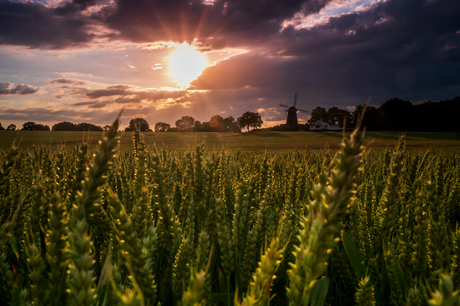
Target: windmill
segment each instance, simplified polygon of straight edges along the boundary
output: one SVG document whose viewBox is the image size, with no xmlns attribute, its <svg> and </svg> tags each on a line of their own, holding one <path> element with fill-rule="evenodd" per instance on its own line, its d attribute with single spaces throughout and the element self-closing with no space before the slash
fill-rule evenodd
<svg viewBox="0 0 460 306">
<path fill-rule="evenodd" d="M 286 120 L 286 125 L 292 126 L 296 126 L 298 124 L 297 115 L 298 112 L 304 112 L 308 114 L 310 112 L 308 111 L 296 108 L 297 97 L 297 93 L 295 93 L 294 101 L 294 105 L 292 106 L 290 106 L 280 103 L 280 106 L 287 108 L 285 110 L 287 119 Z"/>
</svg>

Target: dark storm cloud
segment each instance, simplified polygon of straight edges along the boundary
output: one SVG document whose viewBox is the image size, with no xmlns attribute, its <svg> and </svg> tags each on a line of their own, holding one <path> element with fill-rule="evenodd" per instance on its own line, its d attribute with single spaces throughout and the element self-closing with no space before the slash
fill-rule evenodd
<svg viewBox="0 0 460 306">
<path fill-rule="evenodd" d="M 56 14 L 66 15 L 78 13 L 77 12 L 83 11 L 97 4 L 98 0 L 74 0 L 69 2 L 65 2 L 64 4 L 59 6 L 54 10 Z"/>
<path fill-rule="evenodd" d="M 0 0 L 0 44 L 29 46 L 35 48 L 49 48 L 54 49 L 65 48 L 71 46 L 83 45 L 90 42 L 96 36 L 88 31 L 90 25 L 94 23 L 89 17 L 77 13 L 77 10 L 73 10 L 73 14 L 63 16 L 62 7 L 54 8 L 48 8 L 41 3 L 33 2 L 21 2 Z M 66 5 L 70 5 L 76 1 Z"/>
<path fill-rule="evenodd" d="M 249 53 L 237 56 L 207 68 L 199 78 L 191 84 L 194 88 L 219 90 L 231 88 L 253 87 L 267 89 L 264 97 L 268 97 L 276 91 L 284 93 L 291 92 L 298 92 L 308 101 L 312 101 L 310 107 L 321 105 L 353 105 L 366 102 L 368 97 L 373 96 L 373 102 L 380 104 L 386 100 L 395 96 L 413 100 L 428 99 L 438 100 L 452 98 L 460 94 L 460 17 L 460 1 L 448 0 L 444 1 L 396 0 L 389 0 L 372 5 L 368 10 L 329 19 L 325 24 L 306 29 L 297 30 L 291 27 L 287 28 L 272 41 L 273 48 L 262 54 Z"/>
<path fill-rule="evenodd" d="M 85 45 L 92 41 L 97 35 L 91 30 L 92 26 L 104 26 L 114 31 L 103 36 L 105 37 L 137 42 L 151 42 L 169 40 L 182 42 L 196 39 L 204 43 L 204 47 L 214 46 L 218 47 L 253 44 L 268 38 L 280 30 L 282 22 L 300 12 L 307 15 L 318 12 L 331 0 L 232 0 L 228 1 L 216 0 L 213 5 L 206 5 L 200 0 L 175 0 L 171 1 L 161 0 L 119 0 L 113 5 L 103 1 L 91 0 L 76 0 L 69 2 L 62 2 L 57 8 L 49 8 L 38 2 L 23 2 L 0 0 L 0 44 L 22 45 L 37 48 L 50 48 L 57 49 Z M 98 9 L 92 9 L 96 4 Z"/>
<path fill-rule="evenodd" d="M 361 12 L 330 18 L 326 24 L 309 29 L 297 30 L 288 28 L 283 31 L 284 44 L 279 55 L 294 55 L 303 56 L 327 52 L 341 51 L 352 52 L 356 55 L 364 55 L 368 58 L 377 59 L 381 61 L 401 61 L 405 63 L 424 61 L 443 60 L 459 61 L 460 25 L 460 1 L 452 0 L 407 0 L 403 1 L 395 0 L 375 3 L 367 10 Z"/>
<path fill-rule="evenodd" d="M 212 5 L 206 5 L 200 0 L 149 1 L 145 0 L 136 1 L 124 0 L 118 0 L 116 7 L 108 8 L 100 15 L 109 27 L 120 32 L 120 36 L 126 39 L 141 42 L 160 40 L 193 41 L 195 38 L 207 44 L 223 46 L 230 44 L 242 45 L 251 41 L 265 39 L 270 35 L 276 33 L 281 29 L 281 25 L 284 20 L 293 17 L 295 13 L 302 11 L 307 15 L 318 12 L 331 0 L 232 0 L 228 1 L 220 0 L 214 1 Z"/>
<path fill-rule="evenodd" d="M 24 84 L 19 84 L 15 86 L 12 83 L 8 82 L 0 82 L 0 95 L 3 94 L 18 94 L 23 95 L 36 93 L 36 92 L 41 88 L 30 85 Z"/>
</svg>

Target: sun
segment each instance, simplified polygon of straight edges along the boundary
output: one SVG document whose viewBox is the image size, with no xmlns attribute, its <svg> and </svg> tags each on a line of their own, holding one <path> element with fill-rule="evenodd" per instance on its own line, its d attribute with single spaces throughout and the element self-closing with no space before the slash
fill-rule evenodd
<svg viewBox="0 0 460 306">
<path fill-rule="evenodd" d="M 169 65 L 170 75 L 174 80 L 175 83 L 180 86 L 186 86 L 192 81 L 198 77 L 207 66 L 207 61 L 205 57 L 199 52 L 189 45 L 185 43 L 177 46 L 175 51 L 170 55 L 169 60 Z"/>
</svg>

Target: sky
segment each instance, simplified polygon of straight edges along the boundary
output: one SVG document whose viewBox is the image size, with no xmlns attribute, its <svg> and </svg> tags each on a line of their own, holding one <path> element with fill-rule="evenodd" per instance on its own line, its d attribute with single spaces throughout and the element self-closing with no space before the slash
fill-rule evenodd
<svg viewBox="0 0 460 306">
<path fill-rule="evenodd" d="M 145 118 L 153 128 L 156 122 L 166 122 L 172 125 L 183 116 L 191 116 L 200 121 L 208 121 L 214 115 L 239 117 L 246 111 L 259 112 L 266 127 L 284 123 L 286 116 L 282 104 L 293 105 L 294 93 L 298 93 L 297 107 L 309 111 L 318 106 L 352 110 L 355 105 L 367 103 L 377 106 L 395 97 L 417 103 L 428 100 L 439 101 L 460 96 L 460 0 L 103 0 L 0 0 L 0 121 L 4 127 L 15 123 L 19 128 L 26 120 L 51 126 L 60 121 L 85 122 L 101 125 L 110 124 L 123 108 L 122 126 L 126 126 L 132 118 Z M 309 114 L 299 113 L 299 123 L 307 122 Z"/>
</svg>

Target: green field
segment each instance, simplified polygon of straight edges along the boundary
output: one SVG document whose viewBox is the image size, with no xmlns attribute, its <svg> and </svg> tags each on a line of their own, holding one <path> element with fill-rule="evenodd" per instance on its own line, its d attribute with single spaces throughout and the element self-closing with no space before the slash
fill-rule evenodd
<svg viewBox="0 0 460 306">
<path fill-rule="evenodd" d="M 138 133 L 123 134 L 124 151 L 118 154 L 117 120 L 92 153 L 84 143 L 73 149 L 55 150 L 38 144 L 34 150 L 21 150 L 13 147 L 0 154 L 0 305 L 76 305 L 99 306 L 113 305 L 218 306 L 391 306 L 460 306 L 460 153 L 437 150 L 406 152 L 405 147 L 418 148 L 448 134 L 407 135 L 407 140 L 384 140 L 385 134 L 374 133 L 373 147 L 388 146 L 389 150 L 367 150 L 362 142 L 362 134 L 358 132 L 343 140 L 339 150 L 281 151 L 302 142 L 320 148 L 336 146 L 341 133 L 206 134 L 207 148 L 195 134 L 145 134 L 149 141 L 186 149 L 148 148 Z M 49 133 L 21 133 L 24 149 L 42 137 L 55 147 L 62 141 L 72 145 L 79 141 L 76 133 L 54 133 L 62 138 L 45 138 Z M 252 151 L 223 150 L 218 152 L 209 149 L 224 146 Z M 437 144 L 445 145 L 459 140 L 440 139 Z M 266 154 L 254 148 L 270 148 Z"/>
<path fill-rule="evenodd" d="M 144 132 L 145 142 L 148 147 L 152 145 L 165 146 L 178 150 L 188 149 L 198 142 L 204 141 L 208 150 L 219 150 L 223 149 L 251 151 L 258 150 L 300 150 L 337 149 L 343 136 L 342 132 L 277 132 L 257 131 L 248 133 L 164 133 Z M 0 149 L 8 149 L 15 140 L 21 149 L 26 149 L 36 145 L 42 145 L 56 148 L 60 143 L 71 148 L 83 140 L 89 141 L 91 150 L 97 145 L 102 136 L 102 132 L 60 132 L 26 131 L 13 132 L 9 131 L 0 131 Z M 430 149 L 433 145 L 434 149 L 453 150 L 460 150 L 460 137 L 457 133 L 449 132 L 407 132 L 406 137 L 406 150 Z M 393 137 L 385 139 L 394 132 L 366 132 L 364 143 L 368 149 L 382 149 L 394 147 L 400 134 L 396 133 Z M 121 137 L 121 149 L 132 149 L 132 136 L 130 132 L 124 132 Z"/>
</svg>

